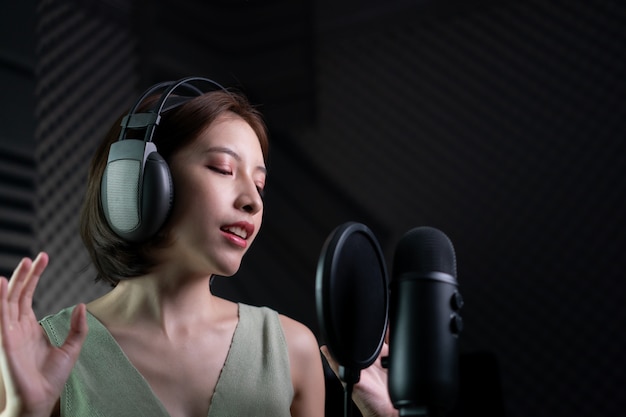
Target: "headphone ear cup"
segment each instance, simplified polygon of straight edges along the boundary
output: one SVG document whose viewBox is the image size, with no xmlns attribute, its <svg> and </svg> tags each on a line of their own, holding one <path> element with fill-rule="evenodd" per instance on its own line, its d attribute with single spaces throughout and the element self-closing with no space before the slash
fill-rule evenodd
<svg viewBox="0 0 626 417">
<path fill-rule="evenodd" d="M 136 242 L 146 241 L 155 235 L 167 220 L 173 204 L 173 184 L 169 168 L 165 160 L 157 153 L 156 146 L 152 141 L 154 130 L 159 123 L 162 113 L 183 104 L 197 96 L 202 95 L 204 91 L 194 86 L 192 81 L 203 81 L 228 93 L 226 89 L 215 81 L 201 77 L 187 77 L 174 82 L 159 83 L 146 90 L 127 115 L 122 120 L 119 140 L 111 145 L 100 188 L 102 209 L 109 225 L 116 234 L 127 241 Z M 136 113 L 142 102 L 151 94 L 166 88 L 154 108 L 146 112 Z M 127 129 L 145 130 L 144 140 L 126 138 Z M 186 88 L 188 92 L 193 92 L 192 96 L 173 97 L 166 108 L 166 102 L 177 88 Z"/>
<path fill-rule="evenodd" d="M 119 236 L 126 240 L 133 242 L 139 242 L 147 240 L 156 234 L 166 221 L 173 203 L 173 186 L 170 171 L 166 161 L 156 150 L 155 144 L 134 140 L 123 140 L 115 143 L 111 148 L 109 155 L 109 159 L 102 178 L 101 189 L 101 198 L 104 214 L 112 230 Z"/>
<path fill-rule="evenodd" d="M 146 240 L 155 235 L 167 220 L 173 204 L 173 184 L 171 175 L 168 164 L 158 152 L 153 152 L 148 155 L 145 163 L 142 190 L 142 221 L 138 231 L 138 240 Z"/>
</svg>

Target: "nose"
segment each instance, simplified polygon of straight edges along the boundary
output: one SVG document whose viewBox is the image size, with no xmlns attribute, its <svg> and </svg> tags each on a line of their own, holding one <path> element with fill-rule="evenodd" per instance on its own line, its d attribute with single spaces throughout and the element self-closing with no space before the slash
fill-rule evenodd
<svg viewBox="0 0 626 417">
<path fill-rule="evenodd" d="M 241 190 L 236 201 L 237 208 L 251 214 L 255 214 L 259 212 L 263 207 L 263 201 L 255 183 L 251 178 L 246 178 L 248 179 L 242 180 Z"/>
</svg>

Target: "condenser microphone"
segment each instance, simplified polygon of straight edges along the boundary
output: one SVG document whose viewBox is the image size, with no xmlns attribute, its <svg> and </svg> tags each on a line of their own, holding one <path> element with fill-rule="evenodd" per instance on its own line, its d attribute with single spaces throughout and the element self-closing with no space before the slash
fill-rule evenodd
<svg viewBox="0 0 626 417">
<path fill-rule="evenodd" d="M 456 400 L 458 388 L 459 334 L 462 328 L 462 322 L 459 311 L 463 304 L 456 277 L 456 260 L 454 248 L 449 238 L 440 230 L 430 227 L 417 227 L 406 233 L 397 244 L 394 255 L 390 294 L 389 325 L 389 355 L 384 362 L 388 369 L 388 388 L 391 401 L 401 416 L 438 416 L 450 409 Z"/>
</svg>

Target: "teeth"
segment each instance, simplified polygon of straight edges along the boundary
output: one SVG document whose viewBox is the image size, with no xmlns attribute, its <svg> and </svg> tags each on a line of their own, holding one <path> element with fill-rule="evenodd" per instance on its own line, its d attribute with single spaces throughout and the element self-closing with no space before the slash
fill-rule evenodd
<svg viewBox="0 0 626 417">
<path fill-rule="evenodd" d="M 248 238 L 247 237 L 247 234 L 246 230 L 240 227 L 227 227 L 226 230 L 244 239 Z"/>
</svg>

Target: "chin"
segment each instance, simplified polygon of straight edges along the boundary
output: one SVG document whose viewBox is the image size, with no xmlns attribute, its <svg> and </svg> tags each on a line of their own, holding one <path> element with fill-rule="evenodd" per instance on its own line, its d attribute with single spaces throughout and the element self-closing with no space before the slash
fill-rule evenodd
<svg viewBox="0 0 626 417">
<path fill-rule="evenodd" d="M 220 265 L 219 271 L 217 275 L 225 277 L 230 277 L 234 275 L 239 271 L 241 264 L 241 262 L 237 262 L 236 265 Z"/>
</svg>

